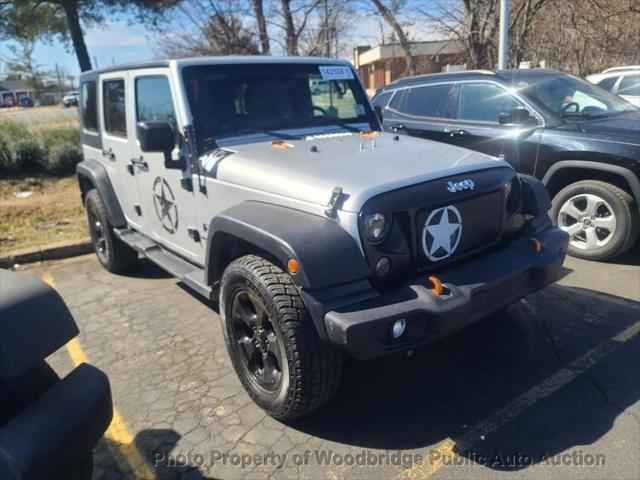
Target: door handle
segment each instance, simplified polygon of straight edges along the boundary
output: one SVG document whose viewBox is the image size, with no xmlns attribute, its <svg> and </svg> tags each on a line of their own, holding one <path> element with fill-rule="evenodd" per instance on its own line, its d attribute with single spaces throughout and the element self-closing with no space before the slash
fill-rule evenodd
<svg viewBox="0 0 640 480">
<path fill-rule="evenodd" d="M 465 130 L 461 129 L 455 129 L 457 130 L 452 130 L 448 132 L 451 138 L 452 137 L 460 137 L 469 135 L 469 132 Z"/>
<path fill-rule="evenodd" d="M 142 156 L 138 157 L 140 158 L 132 158 L 130 161 L 131 165 L 136 166 L 136 165 L 140 167 L 141 168 L 148 168 L 148 163 L 144 160 Z"/>
<path fill-rule="evenodd" d="M 116 158 L 115 154 L 111 148 L 108 150 L 103 150 L 102 153 L 103 157 L 107 158 L 109 160 L 115 160 Z"/>
</svg>

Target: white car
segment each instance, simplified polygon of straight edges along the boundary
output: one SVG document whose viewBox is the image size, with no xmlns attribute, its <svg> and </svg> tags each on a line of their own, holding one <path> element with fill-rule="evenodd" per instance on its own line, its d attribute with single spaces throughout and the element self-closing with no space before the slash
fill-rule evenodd
<svg viewBox="0 0 640 480">
<path fill-rule="evenodd" d="M 69 92 L 64 96 L 62 100 L 63 104 L 65 107 L 76 106 L 78 105 L 79 93 L 76 91 L 73 91 Z"/>
<path fill-rule="evenodd" d="M 640 65 L 634 66 L 616 67 L 605 70 L 601 73 L 589 75 L 585 78 L 591 82 L 610 92 L 618 95 L 633 104 L 640 107 Z"/>
</svg>

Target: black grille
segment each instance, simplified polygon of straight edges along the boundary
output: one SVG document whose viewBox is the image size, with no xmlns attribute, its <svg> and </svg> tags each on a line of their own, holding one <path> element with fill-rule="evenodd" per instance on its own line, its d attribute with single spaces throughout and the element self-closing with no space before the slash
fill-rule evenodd
<svg viewBox="0 0 640 480">
<path fill-rule="evenodd" d="M 487 247 L 498 241 L 501 233 L 503 217 L 502 196 L 499 190 L 485 195 L 433 209 L 424 209 L 418 212 L 416 219 L 416 231 L 420 265 L 424 267 L 447 262 Z M 427 229 L 427 220 L 429 224 Z"/>
</svg>

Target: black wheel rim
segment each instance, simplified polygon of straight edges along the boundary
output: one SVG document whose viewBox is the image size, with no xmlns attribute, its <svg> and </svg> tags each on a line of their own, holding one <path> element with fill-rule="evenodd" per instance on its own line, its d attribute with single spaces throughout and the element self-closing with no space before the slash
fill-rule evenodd
<svg viewBox="0 0 640 480">
<path fill-rule="evenodd" d="M 101 260 L 106 261 L 108 257 L 108 244 L 106 240 L 106 236 L 105 227 L 97 216 L 91 207 L 88 211 L 88 220 L 90 233 L 96 253 L 100 258 Z"/>
<path fill-rule="evenodd" d="M 234 296 L 231 305 L 231 316 L 233 337 L 242 365 L 252 382 L 260 388 L 268 392 L 274 392 L 278 390 L 282 382 L 282 367 L 284 360 L 284 350 L 268 314 L 264 301 L 254 293 L 241 288 Z"/>
</svg>

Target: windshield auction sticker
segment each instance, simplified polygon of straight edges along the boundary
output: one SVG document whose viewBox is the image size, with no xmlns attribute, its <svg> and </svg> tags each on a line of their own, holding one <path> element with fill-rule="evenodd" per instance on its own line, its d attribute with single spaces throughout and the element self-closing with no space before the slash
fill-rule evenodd
<svg viewBox="0 0 640 480">
<path fill-rule="evenodd" d="M 318 66 L 319 70 L 323 80 L 351 80 L 354 78 L 352 69 L 347 66 Z"/>
</svg>

